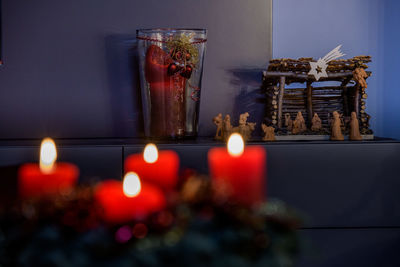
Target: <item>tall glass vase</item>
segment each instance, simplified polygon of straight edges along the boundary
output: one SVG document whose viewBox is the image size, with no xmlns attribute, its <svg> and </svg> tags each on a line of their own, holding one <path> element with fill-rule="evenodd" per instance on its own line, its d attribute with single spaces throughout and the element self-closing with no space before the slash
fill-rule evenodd
<svg viewBox="0 0 400 267">
<path fill-rule="evenodd" d="M 203 63 L 206 40 L 206 30 L 202 29 L 145 29 L 137 31 L 141 88 L 143 108 L 145 136 L 153 138 L 159 138 L 163 139 L 193 137 L 197 136 L 200 101 L 201 84 L 203 69 Z"/>
</svg>

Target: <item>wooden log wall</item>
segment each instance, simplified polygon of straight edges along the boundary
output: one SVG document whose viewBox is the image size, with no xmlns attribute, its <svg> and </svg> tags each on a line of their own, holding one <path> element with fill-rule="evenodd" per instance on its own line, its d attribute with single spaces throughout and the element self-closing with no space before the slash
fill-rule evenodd
<svg viewBox="0 0 400 267">
<path fill-rule="evenodd" d="M 289 113 L 293 121 L 294 120 L 298 111 L 301 111 L 305 120 L 308 125 L 311 125 L 311 121 L 314 111 L 318 114 L 321 119 L 323 126 L 328 126 L 328 113 L 332 113 L 334 111 L 339 111 L 339 113 L 343 114 L 344 108 L 342 95 L 343 91 L 341 86 L 317 87 L 315 88 L 309 85 L 309 87 L 285 89 L 282 104 L 283 102 L 282 113 L 284 118 L 285 113 Z M 311 90 L 312 102 L 312 108 L 309 107 L 308 102 L 310 98 L 308 94 L 308 90 Z M 351 89 L 346 87 L 347 91 Z M 310 115 L 310 109 L 312 113 Z M 330 114 L 331 118 L 332 114 Z"/>
</svg>

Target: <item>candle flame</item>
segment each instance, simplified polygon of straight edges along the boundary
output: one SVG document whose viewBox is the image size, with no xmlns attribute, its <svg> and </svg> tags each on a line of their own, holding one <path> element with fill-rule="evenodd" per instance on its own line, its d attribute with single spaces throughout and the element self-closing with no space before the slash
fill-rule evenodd
<svg viewBox="0 0 400 267">
<path fill-rule="evenodd" d="M 46 138 L 42 140 L 40 152 L 40 170 L 45 173 L 49 173 L 53 170 L 54 164 L 57 158 L 57 153 L 56 146 L 54 142 L 51 138 Z"/>
<path fill-rule="evenodd" d="M 231 156 L 236 157 L 237 157 L 241 156 L 244 150 L 244 143 L 243 139 L 241 135 L 237 133 L 234 133 L 229 137 L 227 145 L 228 152 Z"/>
<path fill-rule="evenodd" d="M 125 176 L 123 182 L 123 191 L 126 197 L 134 197 L 138 195 L 140 193 L 141 189 L 141 183 L 138 174 L 134 172 L 128 172 Z"/>
<path fill-rule="evenodd" d="M 158 150 L 155 144 L 149 143 L 151 144 L 147 144 L 144 150 L 143 156 L 145 161 L 145 162 L 149 163 L 153 163 L 157 161 L 158 159 Z"/>
</svg>

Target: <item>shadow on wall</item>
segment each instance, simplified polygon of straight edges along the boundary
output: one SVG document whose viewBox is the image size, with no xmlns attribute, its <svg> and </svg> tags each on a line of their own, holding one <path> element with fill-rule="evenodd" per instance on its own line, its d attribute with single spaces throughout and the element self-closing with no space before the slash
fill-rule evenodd
<svg viewBox="0 0 400 267">
<path fill-rule="evenodd" d="M 238 123 L 239 115 L 248 111 L 250 115 L 247 122 L 256 122 L 256 129 L 252 136 L 260 136 L 262 132 L 261 129 L 261 124 L 264 120 L 265 114 L 265 98 L 262 93 L 261 87 L 262 83 L 262 73 L 263 69 L 249 68 L 237 68 L 228 70 L 228 72 L 231 76 L 231 80 L 230 83 L 234 89 L 238 92 L 235 98 L 233 105 L 233 114 L 231 114 L 232 125 L 237 125 Z"/>
<path fill-rule="evenodd" d="M 122 138 L 127 137 L 143 137 L 143 122 L 140 86 L 137 48 L 136 35 L 112 35 L 105 38 L 106 60 L 110 94 L 110 98 L 112 110 L 113 131 L 113 136 Z"/>
</svg>

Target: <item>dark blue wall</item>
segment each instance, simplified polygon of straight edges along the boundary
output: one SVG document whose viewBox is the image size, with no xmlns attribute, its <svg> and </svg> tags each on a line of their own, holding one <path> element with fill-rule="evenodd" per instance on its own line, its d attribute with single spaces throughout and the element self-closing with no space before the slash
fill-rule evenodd
<svg viewBox="0 0 400 267">
<path fill-rule="evenodd" d="M 69 0 L 4 0 L 3 4 L 3 18 L 4 64 L 0 69 L 0 138 L 36 138 L 48 135 L 54 137 L 132 137 L 140 134 L 141 118 L 133 49 L 135 31 L 139 28 L 164 27 L 184 27 L 207 28 L 209 31 L 202 92 L 200 130 L 200 135 L 212 135 L 214 130 L 211 118 L 220 112 L 236 113 L 247 111 L 252 113 L 250 120 L 261 121 L 263 113 L 262 104 L 256 104 L 254 90 L 258 88 L 261 82 L 260 70 L 252 70 L 263 68 L 271 56 L 272 0 L 201 0 L 144 1 L 122 0 Z"/>
<path fill-rule="evenodd" d="M 384 0 L 384 15 L 384 44 L 385 42 L 384 51 L 384 61 L 385 63 L 382 69 L 383 74 L 385 78 L 384 81 L 384 86 L 383 97 L 385 102 L 383 103 L 383 126 L 386 135 L 400 139 L 400 88 L 399 84 L 400 64 L 400 16 L 400 1 L 396 0 Z"/>
</svg>

